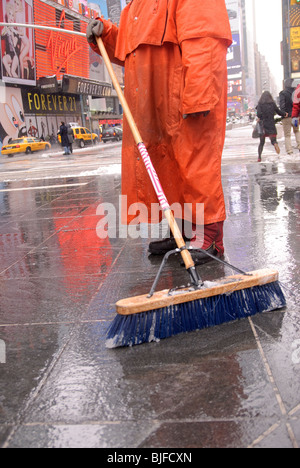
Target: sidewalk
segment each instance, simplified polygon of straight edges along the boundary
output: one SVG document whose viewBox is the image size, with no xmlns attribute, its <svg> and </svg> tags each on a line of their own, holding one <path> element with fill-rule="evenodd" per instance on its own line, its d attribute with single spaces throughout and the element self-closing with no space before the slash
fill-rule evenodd
<svg viewBox="0 0 300 468">
<path fill-rule="evenodd" d="M 299 313 L 300 241 L 300 163 L 280 162 L 275 163 L 227 165 L 223 167 L 223 179 L 228 218 L 225 225 L 226 260 L 247 271 L 267 267 L 278 269 L 288 303 L 287 308 L 225 325 L 131 348 L 111 350 L 105 348 L 105 331 L 115 315 L 114 304 L 119 298 L 148 292 L 159 266 L 159 260 L 150 263 L 147 253 L 148 239 L 98 239 L 95 228 L 101 219 L 96 213 L 99 203 L 110 202 L 117 206 L 120 189 L 120 175 L 113 174 L 84 178 L 73 178 L 69 187 L 60 187 L 61 179 L 52 179 L 53 188 L 42 189 L 40 181 L 32 182 L 38 189 L 0 193 L 0 447 L 85 447 L 114 448 L 287 447 L 300 447 L 300 317 Z M 163 289 L 185 281 L 185 270 L 172 260 L 166 268 L 157 289 Z M 232 271 L 214 262 L 201 268 L 202 279 L 212 280 Z"/>
</svg>

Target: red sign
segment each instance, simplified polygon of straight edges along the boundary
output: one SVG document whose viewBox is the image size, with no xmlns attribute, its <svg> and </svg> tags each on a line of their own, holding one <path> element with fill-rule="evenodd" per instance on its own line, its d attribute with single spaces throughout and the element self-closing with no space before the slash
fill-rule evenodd
<svg viewBox="0 0 300 468">
<path fill-rule="evenodd" d="M 63 30 L 75 31 L 85 32 L 87 24 L 63 10 L 57 9 L 38 0 L 34 0 L 34 12 L 35 24 L 44 25 L 47 17 L 47 23 L 53 25 L 62 30 L 62 32 L 44 31 L 36 30 L 36 58 L 37 78 L 55 75 L 60 80 L 65 73 L 86 78 L 89 78 L 89 48 L 85 37 L 63 33 Z"/>
<path fill-rule="evenodd" d="M 110 125 L 119 124 L 123 124 L 123 120 L 121 119 L 105 119 L 103 120 L 99 120 L 99 125 L 109 124 Z"/>
</svg>

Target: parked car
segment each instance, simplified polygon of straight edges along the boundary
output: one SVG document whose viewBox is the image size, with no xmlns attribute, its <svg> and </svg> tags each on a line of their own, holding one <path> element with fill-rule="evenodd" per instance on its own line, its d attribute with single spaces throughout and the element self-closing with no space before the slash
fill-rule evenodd
<svg viewBox="0 0 300 468">
<path fill-rule="evenodd" d="M 13 157 L 14 154 L 21 153 L 31 154 L 33 151 L 48 150 L 52 148 L 50 143 L 40 139 L 32 137 L 23 137 L 21 138 L 13 139 L 7 144 L 3 146 L 1 152 L 4 156 L 6 153 L 9 157 Z"/>
<path fill-rule="evenodd" d="M 102 140 L 105 144 L 108 141 L 118 141 L 122 140 L 123 135 L 123 131 L 121 127 L 108 127 L 102 131 Z"/>
<path fill-rule="evenodd" d="M 76 144 L 82 149 L 85 145 L 90 144 L 93 142 L 95 144 L 99 142 L 99 139 L 97 134 L 93 133 L 91 133 L 89 129 L 84 127 L 74 126 L 70 124 L 72 128 L 74 137 L 74 143 L 72 144 Z M 58 140 L 61 144 L 61 137 L 58 133 Z"/>
</svg>

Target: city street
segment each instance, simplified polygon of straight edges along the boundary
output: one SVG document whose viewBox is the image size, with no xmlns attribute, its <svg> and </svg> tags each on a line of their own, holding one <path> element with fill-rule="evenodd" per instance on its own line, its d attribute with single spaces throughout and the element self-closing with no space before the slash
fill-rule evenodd
<svg viewBox="0 0 300 468">
<path fill-rule="evenodd" d="M 0 448 L 7 448 L 170 448 L 300 448 L 300 289 L 300 152 L 294 147 L 294 155 L 286 156 L 282 136 L 279 131 L 280 156 L 267 140 L 261 162 L 257 163 L 258 140 L 253 140 L 251 124 L 241 127 L 235 126 L 226 133 L 222 172 L 227 214 L 224 237 L 226 261 L 246 271 L 268 267 L 277 269 L 287 302 L 286 308 L 203 330 L 179 335 L 161 341 L 128 348 L 109 349 L 105 347 L 106 330 L 115 316 L 115 303 L 122 298 L 148 293 L 160 264 L 161 258 L 149 259 L 147 252 L 149 238 L 141 232 L 139 237 L 121 236 L 118 228 L 116 238 L 101 239 L 97 234 L 97 227 L 102 218 L 101 204 L 110 202 L 118 209 L 121 186 L 121 143 L 109 143 L 75 150 L 70 157 L 64 156 L 59 146 L 47 153 L 24 154 L 11 158 L 0 156 Z M 157 290 L 184 284 L 189 278 L 175 257 L 166 265 Z M 231 269 L 215 261 L 200 268 L 202 278 L 210 281 L 232 273 Z"/>
</svg>

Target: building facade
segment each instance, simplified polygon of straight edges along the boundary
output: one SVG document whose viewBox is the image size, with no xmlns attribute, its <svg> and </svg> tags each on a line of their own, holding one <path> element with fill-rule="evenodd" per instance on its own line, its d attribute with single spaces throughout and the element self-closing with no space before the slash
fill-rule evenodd
<svg viewBox="0 0 300 468">
<path fill-rule="evenodd" d="M 278 91 L 276 81 L 272 75 L 267 60 L 261 53 L 257 44 L 256 37 L 256 10 L 257 6 L 255 0 L 225 0 L 230 20 L 233 38 L 233 45 L 229 50 L 227 55 L 228 75 L 228 109 L 229 113 L 244 113 L 255 108 L 261 95 L 264 90 L 269 90 L 274 97 L 278 96 Z M 284 0 L 283 1 L 295 2 L 298 0 Z"/>
<path fill-rule="evenodd" d="M 229 116 L 243 113 L 243 83 L 242 52 L 242 41 L 240 0 L 226 0 L 226 5 L 231 27 L 233 42 L 228 50 L 227 57 L 228 83 L 228 114 Z"/>
<path fill-rule="evenodd" d="M 282 54 L 284 70 L 284 78 L 291 78 L 300 79 L 300 0 L 282 0 L 283 33 Z"/>
<path fill-rule="evenodd" d="M 1 26 L 1 51 L 0 118 L 0 136 L 1 144 L 5 144 L 11 138 L 28 135 L 46 139 L 56 135 L 61 122 L 76 122 L 97 132 L 101 121 L 120 122 L 121 117 L 118 100 L 101 57 L 93 52 L 88 45 L 85 36 L 86 28 L 90 19 L 99 15 L 119 17 L 123 3 L 119 0 L 96 0 L 89 5 L 86 0 L 2 0 L 0 8 L 0 21 L 4 23 L 29 24 L 60 29 L 62 32 L 46 29 L 24 28 L 20 26 Z M 116 67 L 116 71 L 121 84 L 123 80 L 122 67 Z"/>
<path fill-rule="evenodd" d="M 97 132 L 100 124 L 120 123 L 122 119 L 122 110 L 102 58 L 91 50 L 85 38 L 86 26 L 91 19 L 102 15 L 118 23 L 122 9 L 127 4 L 125 0 L 1 0 L 0 9 L 0 19 L 1 23 L 30 24 L 56 28 L 60 31 L 6 26 L 0 26 L 1 35 L 0 72 L 1 76 L 0 91 L 0 143 L 6 143 L 9 139 L 28 134 L 46 139 L 56 135 L 61 122 L 76 122 Z M 258 98 L 263 90 L 272 88 L 272 79 L 266 62 L 259 52 L 255 39 L 255 13 L 253 0 L 225 0 L 233 37 L 233 44 L 228 50 L 227 58 L 228 78 L 228 114 L 242 114 L 256 105 Z M 300 77 L 300 62 L 297 57 L 300 53 L 300 0 L 283 0 L 284 35 L 283 52 L 285 76 Z M 123 84 L 123 68 L 114 67 L 120 83 Z"/>
</svg>

